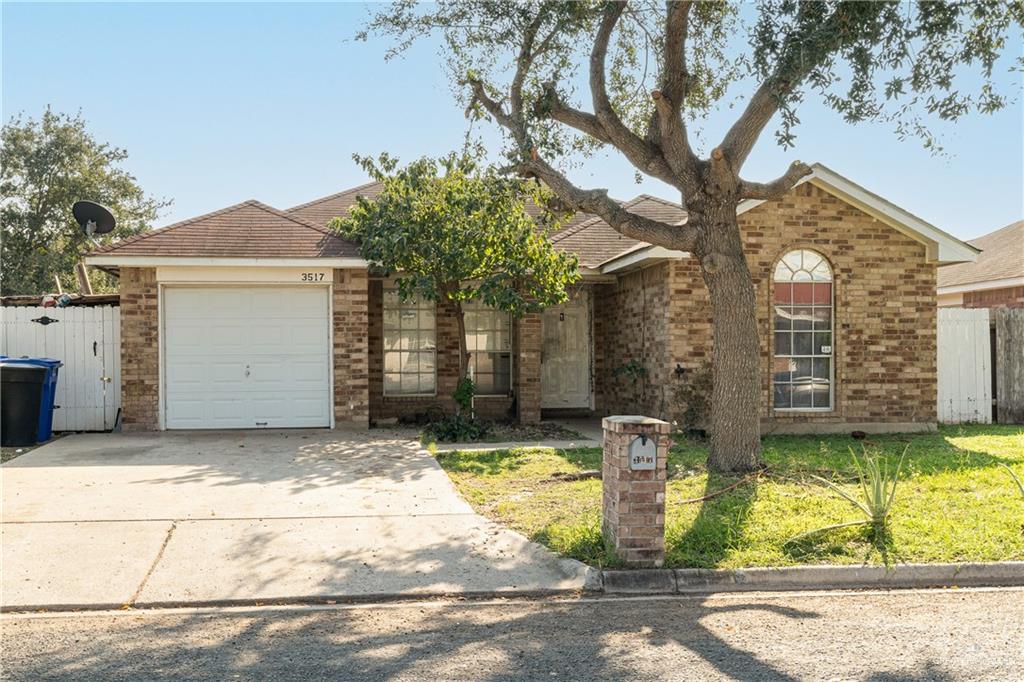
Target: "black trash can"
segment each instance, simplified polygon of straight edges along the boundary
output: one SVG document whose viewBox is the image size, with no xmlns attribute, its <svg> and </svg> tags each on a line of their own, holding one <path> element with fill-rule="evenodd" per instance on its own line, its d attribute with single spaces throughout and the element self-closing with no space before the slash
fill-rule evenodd
<svg viewBox="0 0 1024 682">
<path fill-rule="evenodd" d="M 42 394 L 48 371 L 45 367 L 28 365 L 2 364 L 0 368 L 0 443 L 5 446 L 18 446 L 33 445 L 37 443 Z"/>
</svg>

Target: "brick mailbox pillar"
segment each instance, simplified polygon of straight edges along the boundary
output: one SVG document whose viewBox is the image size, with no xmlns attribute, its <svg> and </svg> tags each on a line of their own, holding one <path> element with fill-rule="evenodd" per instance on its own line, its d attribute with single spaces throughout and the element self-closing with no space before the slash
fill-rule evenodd
<svg viewBox="0 0 1024 682">
<path fill-rule="evenodd" d="M 631 567 L 661 567 L 665 557 L 664 531 L 666 471 L 670 425 L 665 421 L 642 416 L 611 416 L 603 419 L 603 534 L 618 557 Z"/>
</svg>

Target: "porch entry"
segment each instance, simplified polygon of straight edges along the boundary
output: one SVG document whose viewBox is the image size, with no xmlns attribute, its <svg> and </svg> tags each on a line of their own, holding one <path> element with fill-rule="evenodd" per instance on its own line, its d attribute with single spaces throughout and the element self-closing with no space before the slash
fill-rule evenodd
<svg viewBox="0 0 1024 682">
<path fill-rule="evenodd" d="M 542 315 L 541 397 L 541 408 L 591 408 L 591 354 L 590 293 L 588 289 L 582 288 L 575 292 L 566 303 L 545 309 Z"/>
</svg>

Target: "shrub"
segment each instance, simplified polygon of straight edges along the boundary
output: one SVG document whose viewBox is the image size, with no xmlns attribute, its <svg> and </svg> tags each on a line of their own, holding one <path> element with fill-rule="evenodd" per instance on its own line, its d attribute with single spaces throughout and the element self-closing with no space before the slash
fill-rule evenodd
<svg viewBox="0 0 1024 682">
<path fill-rule="evenodd" d="M 454 400 L 459 407 L 461 412 L 468 413 L 472 407 L 473 398 L 475 394 L 475 384 L 471 378 L 465 377 L 459 383 L 453 395 Z"/>
<path fill-rule="evenodd" d="M 692 432 L 706 431 L 709 425 L 711 410 L 712 384 L 712 369 L 710 363 L 704 363 L 699 366 L 682 374 L 673 394 L 672 400 L 674 417 L 681 429 Z"/>
<path fill-rule="evenodd" d="M 423 441 L 448 442 L 470 442 L 479 440 L 487 436 L 491 425 L 462 414 L 447 415 L 428 424 L 421 433 Z"/>
<path fill-rule="evenodd" d="M 633 402 L 638 404 L 642 396 L 642 383 L 647 373 L 646 367 L 638 360 L 633 359 L 626 363 L 613 369 L 613 375 L 616 377 L 624 377 L 631 382 L 633 394 Z"/>
</svg>

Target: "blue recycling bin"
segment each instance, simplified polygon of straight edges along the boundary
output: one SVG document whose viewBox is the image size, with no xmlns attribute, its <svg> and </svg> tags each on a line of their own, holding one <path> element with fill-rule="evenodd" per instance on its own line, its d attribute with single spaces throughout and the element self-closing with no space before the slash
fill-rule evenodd
<svg viewBox="0 0 1024 682">
<path fill-rule="evenodd" d="M 10 358 L 6 356 L 0 356 L 0 363 L 16 365 L 40 367 L 46 370 L 46 376 L 43 382 L 40 399 L 39 416 L 36 436 L 38 442 L 47 442 L 52 436 L 52 430 L 55 396 L 59 368 L 64 365 L 61 361 L 49 358 Z"/>
</svg>

